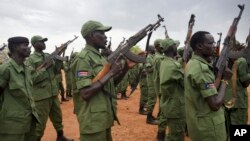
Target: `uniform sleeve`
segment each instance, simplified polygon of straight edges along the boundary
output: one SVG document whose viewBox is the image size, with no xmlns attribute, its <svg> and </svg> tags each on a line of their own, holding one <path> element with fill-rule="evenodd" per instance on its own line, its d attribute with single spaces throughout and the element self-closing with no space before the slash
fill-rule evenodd
<svg viewBox="0 0 250 141">
<path fill-rule="evenodd" d="M 214 83 L 215 79 L 213 72 L 207 67 L 209 66 L 203 66 L 199 69 L 201 70 L 196 72 L 199 72 L 192 75 L 192 84 L 196 86 L 192 86 L 195 87 L 200 91 L 200 92 L 203 98 L 204 98 L 217 94 L 217 90 Z"/>
<path fill-rule="evenodd" d="M 86 58 L 82 58 L 78 60 L 76 69 L 74 73 L 75 73 L 76 82 L 76 86 L 78 90 L 85 87 L 90 86 L 92 83 L 93 76 L 92 72 L 93 72 L 92 68 Z"/>
<path fill-rule="evenodd" d="M 184 80 L 184 76 L 183 71 L 181 71 L 172 61 L 170 65 L 170 62 L 162 61 L 160 67 L 160 84 L 161 92 L 163 93 L 167 92 L 171 92 L 172 88 L 172 84 L 177 84 L 177 83 L 181 85 L 182 86 L 183 86 Z"/>
<path fill-rule="evenodd" d="M 5 88 L 7 85 L 9 76 L 9 72 L 5 69 L 7 68 L 3 66 L 5 65 L 0 65 L 0 86 L 1 88 Z"/>
<path fill-rule="evenodd" d="M 244 82 L 250 79 L 250 73 L 248 71 L 248 65 L 246 61 L 244 60 L 243 60 L 239 62 L 238 65 L 238 76 L 241 82 Z"/>
<path fill-rule="evenodd" d="M 36 84 L 48 78 L 49 76 L 45 68 L 39 69 L 41 70 L 36 70 L 35 67 L 35 63 L 34 65 L 30 59 L 29 59 L 25 62 L 31 71 L 32 76 L 32 80 L 34 84 Z"/>
</svg>

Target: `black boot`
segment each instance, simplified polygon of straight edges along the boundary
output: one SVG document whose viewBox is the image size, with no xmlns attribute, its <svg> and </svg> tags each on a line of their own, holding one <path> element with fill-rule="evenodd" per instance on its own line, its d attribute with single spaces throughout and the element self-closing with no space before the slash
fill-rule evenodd
<svg viewBox="0 0 250 141">
<path fill-rule="evenodd" d="M 152 112 L 151 112 L 147 114 L 147 118 L 146 121 L 148 124 L 157 125 L 158 125 L 158 120 L 154 117 L 152 116 Z"/>
<path fill-rule="evenodd" d="M 73 139 L 69 139 L 67 138 L 63 135 L 63 131 L 61 130 L 62 131 L 58 131 L 57 134 L 57 141 L 75 141 Z"/>
<path fill-rule="evenodd" d="M 157 137 L 157 141 L 164 141 L 165 139 L 165 132 L 159 132 L 158 130 Z"/>
<path fill-rule="evenodd" d="M 139 110 L 139 114 L 143 115 L 147 115 L 147 111 L 144 109 L 144 105 L 140 105 Z"/>
</svg>

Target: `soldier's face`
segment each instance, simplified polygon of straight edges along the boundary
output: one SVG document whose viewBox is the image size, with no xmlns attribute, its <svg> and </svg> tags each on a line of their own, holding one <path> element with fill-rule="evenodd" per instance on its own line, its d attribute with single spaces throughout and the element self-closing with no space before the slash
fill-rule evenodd
<svg viewBox="0 0 250 141">
<path fill-rule="evenodd" d="M 26 43 L 23 43 L 18 46 L 16 51 L 17 53 L 18 54 L 23 57 L 28 57 L 30 55 L 31 51 L 30 47 L 27 46 L 30 44 Z"/>
<path fill-rule="evenodd" d="M 101 49 L 105 49 L 106 48 L 107 40 L 107 36 L 106 36 L 104 31 L 94 31 L 92 34 L 93 39 L 96 47 L 100 48 Z"/>
<path fill-rule="evenodd" d="M 206 34 L 205 36 L 205 40 L 203 44 L 202 42 L 203 47 L 202 52 L 205 57 L 213 56 L 214 53 L 215 43 L 213 36 L 210 34 Z"/>
<path fill-rule="evenodd" d="M 37 42 L 35 45 L 35 46 L 38 50 L 42 50 L 46 49 L 46 46 L 44 41 L 39 41 L 41 42 Z"/>
</svg>

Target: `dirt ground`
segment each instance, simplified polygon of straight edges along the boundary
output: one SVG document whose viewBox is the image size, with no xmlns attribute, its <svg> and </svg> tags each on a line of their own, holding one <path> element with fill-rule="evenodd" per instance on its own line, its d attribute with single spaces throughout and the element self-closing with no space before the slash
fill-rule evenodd
<svg viewBox="0 0 250 141">
<path fill-rule="evenodd" d="M 140 94 L 139 90 L 137 89 L 133 95 L 127 100 L 118 100 L 118 117 L 121 123 L 121 125 L 115 124 L 112 128 L 112 132 L 113 140 L 116 141 L 156 141 L 157 127 L 158 126 L 146 124 L 146 116 L 140 115 L 138 113 L 139 98 Z M 63 118 L 64 132 L 66 137 L 72 138 L 76 141 L 79 141 L 79 130 L 78 123 L 76 117 L 73 113 L 73 100 L 71 99 L 70 101 L 61 103 L 61 106 L 63 114 Z M 50 121 L 47 124 L 44 137 L 43 136 L 42 141 L 55 141 L 56 139 L 56 132 L 53 127 Z M 156 107 L 155 105 L 154 115 L 156 115 L 158 111 L 157 105 Z M 190 139 L 186 137 L 185 141 L 190 141 Z M 249 115 L 248 124 L 250 123 L 250 117 Z M 127 94 L 131 91 L 128 89 Z M 250 100 L 250 97 L 248 97 L 248 100 Z M 250 112 L 250 107 L 249 109 L 249 114 Z"/>
</svg>

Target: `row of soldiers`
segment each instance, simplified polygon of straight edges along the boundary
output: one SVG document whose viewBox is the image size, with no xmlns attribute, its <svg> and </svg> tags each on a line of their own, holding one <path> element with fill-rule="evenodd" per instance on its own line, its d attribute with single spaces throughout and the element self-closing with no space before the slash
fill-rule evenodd
<svg viewBox="0 0 250 141">
<path fill-rule="evenodd" d="M 64 136 L 62 120 L 62 113 L 58 96 L 58 85 L 59 81 L 56 80 L 57 75 L 60 75 L 63 64 L 63 61 L 57 60 L 43 66 L 41 70 L 36 68 L 43 63 L 45 58 L 50 55 L 42 51 L 46 48 L 45 42 L 49 39 L 36 35 L 31 38 L 31 43 L 35 50 L 30 56 L 31 51 L 29 46 L 29 39 L 25 37 L 12 37 L 8 39 L 8 43 L 9 57 L 8 61 L 0 65 L 0 112 L 0 123 L 1 127 L 0 134 L 0 140 L 9 141 L 40 141 L 44 133 L 48 119 L 49 117 L 57 133 L 57 141 L 73 141 Z M 71 96 L 70 84 L 68 86 L 68 96 Z"/>
<path fill-rule="evenodd" d="M 152 83 L 146 85 L 148 94 L 155 100 L 157 94 L 160 98 L 160 105 L 159 122 L 151 115 L 156 101 L 147 102 L 147 121 L 153 124 L 159 125 L 157 140 L 164 140 L 166 127 L 170 130 L 167 137 L 170 140 L 184 140 L 184 131 L 186 123 L 190 137 L 193 141 L 208 140 L 226 140 L 226 130 L 223 106 L 226 88 L 230 88 L 231 83 L 232 71 L 228 68 L 223 71 L 223 76 L 215 76 L 213 68 L 211 64 L 214 53 L 214 38 L 209 32 L 203 31 L 198 31 L 191 37 L 190 44 L 193 50 L 192 58 L 187 63 L 184 71 L 182 63 L 177 61 L 177 43 L 170 38 L 159 40 L 155 42 L 156 54 L 154 58 L 153 53 L 153 47 L 149 52 L 147 56 L 147 61 L 143 66 L 147 81 Z M 25 37 L 13 37 L 8 39 L 8 46 L 10 53 L 10 60 L 0 66 L 1 110 L 0 122 L 2 130 L 0 130 L 0 138 L 6 140 L 41 140 L 46 126 L 47 119 L 50 118 L 57 132 L 57 140 L 72 140 L 66 138 L 63 133 L 62 116 L 61 110 L 57 94 L 58 91 L 55 80 L 56 74 L 60 73 L 63 64 L 61 60 L 55 57 L 53 61 L 45 63 L 43 61 L 50 55 L 42 51 L 46 48 L 45 42 L 49 39 L 34 35 L 31 39 L 31 43 L 35 50 L 30 56 L 29 40 Z M 86 42 L 85 47 L 75 56 L 70 65 L 72 76 L 72 85 L 74 106 L 74 110 L 79 124 L 80 136 L 80 141 L 112 141 L 111 128 L 116 120 L 119 123 L 117 115 L 115 92 L 115 88 L 129 71 L 139 65 L 119 54 L 113 64 L 109 64 L 109 58 L 104 57 L 98 50 L 106 48 L 107 38 L 105 33 L 111 30 L 112 26 L 104 26 L 101 22 L 91 20 L 84 23 L 81 29 L 81 33 Z M 237 77 L 233 77 L 237 82 L 237 98 L 235 102 L 239 101 L 242 91 L 247 96 L 246 89 L 250 82 L 248 63 L 245 58 L 241 57 L 232 61 L 236 69 Z M 245 121 L 247 108 L 236 106 L 232 108 L 230 115 L 242 113 L 242 121 Z M 140 107 L 144 108 L 145 103 L 140 103 Z M 139 52 L 138 55 L 145 55 L 145 52 Z M 242 97 L 245 103 L 246 97 Z"/>
</svg>

